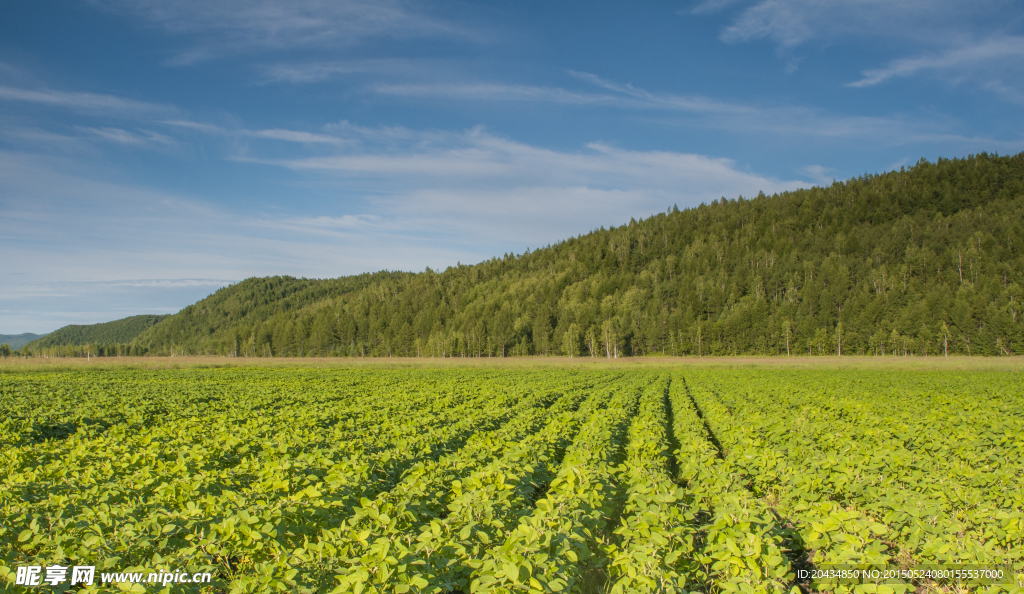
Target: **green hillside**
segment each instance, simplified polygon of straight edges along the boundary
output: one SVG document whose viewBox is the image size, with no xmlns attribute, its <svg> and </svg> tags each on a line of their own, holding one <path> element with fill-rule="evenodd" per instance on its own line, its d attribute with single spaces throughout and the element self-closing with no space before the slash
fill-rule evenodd
<svg viewBox="0 0 1024 594">
<path fill-rule="evenodd" d="M 774 195 L 720 201 L 681 211 L 675 209 L 612 229 L 603 229 L 534 251 L 426 273 L 380 273 L 329 281 L 282 277 L 250 279 L 223 289 L 142 333 L 134 345 L 152 353 L 378 356 L 629 355 L 824 354 L 1005 355 L 1024 351 L 1021 304 L 1024 298 L 1024 153 L 1014 156 L 981 155 L 932 163 L 922 161 L 909 169 L 855 178 L 843 183 Z"/>
<path fill-rule="evenodd" d="M 71 325 L 65 326 L 43 337 L 28 343 L 27 347 L 33 351 L 49 347 L 70 346 L 92 344 L 124 344 L 129 343 L 146 330 L 170 316 L 171 315 L 137 315 L 109 322 L 87 325 Z"/>
<path fill-rule="evenodd" d="M 7 344 L 12 349 L 18 349 L 31 342 L 44 336 L 30 333 L 21 333 L 23 334 L 12 335 L 0 334 L 0 344 Z"/>
</svg>

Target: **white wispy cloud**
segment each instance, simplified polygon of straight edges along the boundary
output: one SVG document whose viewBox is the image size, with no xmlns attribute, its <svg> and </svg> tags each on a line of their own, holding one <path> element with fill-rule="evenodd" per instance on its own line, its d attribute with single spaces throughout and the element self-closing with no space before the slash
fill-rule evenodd
<svg viewBox="0 0 1024 594">
<path fill-rule="evenodd" d="M 305 229 L 305 233 L 327 235 L 365 230 L 379 236 L 390 235 L 407 242 L 409 237 L 433 237 L 470 246 L 494 245 L 490 253 L 474 247 L 486 256 L 515 247 L 544 245 L 601 226 L 613 225 L 663 210 L 675 203 L 684 207 L 726 196 L 776 192 L 808 185 L 798 180 L 779 180 L 744 171 L 733 160 L 669 151 L 633 151 L 594 141 L 575 151 L 557 151 L 496 136 L 479 127 L 461 132 L 420 131 L 403 128 L 368 129 L 341 122 L 336 129 L 359 142 L 338 153 L 282 159 L 248 155 L 237 160 L 280 166 L 323 184 L 324 188 L 352 189 L 373 188 L 365 195 L 374 216 L 273 221 L 274 225 Z"/>
<path fill-rule="evenodd" d="M 346 144 L 346 140 L 332 136 L 308 132 L 283 129 L 265 129 L 263 130 L 244 131 L 243 133 L 254 137 L 298 143 L 329 144 Z"/>
<path fill-rule="evenodd" d="M 322 62 L 293 64 L 283 63 L 273 64 L 262 67 L 263 77 L 263 82 L 309 83 L 323 81 L 340 75 L 358 73 L 379 72 L 370 61 L 359 62 L 345 61 L 343 62 Z"/>
<path fill-rule="evenodd" d="M 1024 89 L 1019 87 L 1014 87 L 1009 85 L 999 78 L 993 78 L 983 83 L 984 88 L 995 93 L 1011 103 L 1015 103 L 1020 105 L 1024 105 Z M 1024 146 L 1024 143 L 1021 143 L 1017 146 Z"/>
<path fill-rule="evenodd" d="M 186 120 L 165 120 L 160 123 L 177 128 L 181 128 L 212 135 L 254 138 L 304 144 L 317 144 L 340 145 L 349 144 L 350 140 L 333 135 L 306 131 L 279 128 L 267 129 L 228 128 L 211 124 Z"/>
<path fill-rule="evenodd" d="M 855 88 L 870 87 L 895 78 L 929 75 L 955 85 L 969 80 L 978 88 L 989 90 L 1014 103 L 1024 103 L 1024 85 L 1020 84 L 1024 51 L 1024 37 L 1008 34 L 1020 20 L 1020 5 L 1013 0 L 853 0 L 702 0 L 690 8 L 689 12 L 696 15 L 723 12 L 739 6 L 730 24 L 722 29 L 719 38 L 728 44 L 764 40 L 776 44 L 780 58 L 787 60 L 786 72 L 792 74 L 802 59 L 797 48 L 806 44 L 830 45 L 840 43 L 880 43 L 882 48 L 903 47 L 899 51 L 903 56 L 890 60 L 885 66 L 863 70 L 860 79 L 846 85 Z"/>
<path fill-rule="evenodd" d="M 383 76 L 413 78 L 427 76 L 453 75 L 451 64 L 446 61 L 420 58 L 415 59 L 393 58 L 374 58 L 368 59 L 301 62 L 281 62 L 263 65 L 257 68 L 261 75 L 261 83 L 271 83 L 275 82 L 299 84 L 320 82 L 341 76 L 352 75 L 368 75 L 378 78 Z"/>
<path fill-rule="evenodd" d="M 437 98 L 481 101 L 537 101 L 576 105 L 610 105 L 626 107 L 643 107 L 642 105 L 619 96 L 570 91 L 562 88 L 498 83 L 468 82 L 454 82 L 452 83 L 383 83 L 371 85 L 369 89 L 378 94 L 424 98 Z"/>
<path fill-rule="evenodd" d="M 158 123 L 181 128 L 183 128 L 209 134 L 226 134 L 230 131 L 222 127 L 207 123 L 181 119 L 175 119 L 173 120 L 163 120 Z"/>
<path fill-rule="evenodd" d="M 548 185 L 552 183 L 597 185 L 618 184 L 664 185 L 666 189 L 675 183 L 688 182 L 689 187 L 713 185 L 718 188 L 720 181 L 742 179 L 748 182 L 756 180 L 766 186 L 780 183 L 739 172 L 731 161 L 689 154 L 660 151 L 630 151 L 592 142 L 578 152 L 562 152 L 535 146 L 492 135 L 479 127 L 459 133 L 428 132 L 420 134 L 410 130 L 381 130 L 381 134 L 390 140 L 404 137 L 404 143 L 379 150 L 361 145 L 357 150 L 334 155 L 281 159 L 265 159 L 249 156 L 240 159 L 277 165 L 298 171 L 317 171 L 356 176 L 408 176 L 414 178 L 444 179 L 449 183 L 459 183 L 463 180 L 507 185 L 510 179 L 537 185 Z M 369 138 L 365 131 L 360 131 L 361 138 Z"/>
<path fill-rule="evenodd" d="M 372 85 L 368 88 L 378 94 L 480 101 L 531 101 L 573 105 L 609 106 L 630 109 L 643 109 L 685 111 L 700 113 L 718 112 L 747 113 L 755 112 L 754 108 L 723 101 L 717 101 L 704 97 L 652 93 L 628 84 L 617 84 L 589 73 L 569 71 L 573 77 L 613 93 L 596 93 L 592 91 L 579 91 L 556 87 L 498 83 L 473 82 L 431 83 L 426 84 L 410 83 L 383 83 Z"/>
<path fill-rule="evenodd" d="M 631 150 L 599 142 L 586 143 L 575 150 L 554 150 L 491 134 L 482 126 L 459 132 L 391 127 L 369 128 L 343 121 L 323 129 L 350 142 L 333 149 L 333 153 L 269 157 L 254 149 L 231 159 L 286 168 L 322 191 L 362 196 L 365 216 L 274 221 L 308 234 L 340 237 L 356 231 L 381 236 L 391 234 L 401 243 L 412 237 L 434 236 L 471 245 L 541 245 L 600 226 L 611 225 L 659 211 L 674 203 L 683 208 L 723 196 L 752 195 L 830 183 L 836 176 L 833 170 L 817 164 L 801 169 L 802 179 L 778 179 L 748 171 L 730 159 L 670 151 Z M 818 134 L 839 137 L 866 135 L 876 139 L 883 130 L 892 144 L 922 142 L 961 147 L 965 150 L 1007 150 L 1020 144 L 915 128 L 910 124 L 894 125 L 893 120 L 861 118 L 830 122 L 808 113 L 788 113 L 789 119 Z M 776 122 L 774 126 L 796 125 Z"/>
<path fill-rule="evenodd" d="M 260 49 L 277 49 L 306 46 L 347 46 L 372 38 L 454 37 L 473 38 L 479 34 L 434 17 L 421 10 L 415 10 L 406 3 L 394 0 L 293 0 L 285 3 L 272 0 L 91 0 L 92 4 L 109 11 L 131 15 L 144 19 L 171 33 L 189 35 L 197 39 L 196 45 L 174 57 L 173 63 L 186 64 L 215 57 L 227 53 Z"/>
<path fill-rule="evenodd" d="M 956 127 L 952 120 L 931 115 L 926 118 L 897 114 L 886 116 L 855 116 L 832 113 L 821 109 L 796 105 L 767 106 L 724 101 L 702 96 L 652 92 L 633 85 L 613 82 L 590 73 L 570 71 L 570 76 L 602 90 L 597 92 L 553 87 L 488 83 L 382 84 L 369 87 L 373 92 L 399 96 L 439 98 L 468 101 L 524 101 L 587 106 L 604 106 L 677 115 L 676 119 L 665 120 L 676 125 L 726 130 L 747 135 L 763 133 L 778 134 L 795 137 L 827 139 L 846 138 L 868 138 L 889 144 L 905 144 L 931 141 L 941 136 L 969 143 L 984 140 L 959 137 L 949 132 Z M 1003 140 L 987 139 L 992 147 L 1003 147 Z"/>
<path fill-rule="evenodd" d="M 42 144 L 51 147 L 69 148 L 78 144 L 82 140 L 78 136 L 53 132 L 45 129 L 24 127 L 13 127 L 1 131 L 3 135 L 33 144 Z"/>
<path fill-rule="evenodd" d="M 232 279 L 213 279 L 191 278 L 175 278 L 173 279 L 115 279 L 108 281 L 104 281 L 93 283 L 104 288 L 124 286 L 129 287 L 182 288 L 207 287 L 219 287 L 232 282 Z"/>
<path fill-rule="evenodd" d="M 823 186 L 829 186 L 836 178 L 833 168 L 829 168 L 819 165 L 809 165 L 801 168 L 801 173 L 818 185 Z"/>
<path fill-rule="evenodd" d="M 316 216 L 312 217 L 290 216 L 270 218 L 266 217 L 250 219 L 246 224 L 256 227 L 285 230 L 298 233 L 307 236 L 347 237 L 351 231 L 388 231 L 381 216 L 366 214 L 347 214 L 339 216 Z"/>
<path fill-rule="evenodd" d="M 832 41 L 844 37 L 887 37 L 896 36 L 903 41 L 935 46 L 958 39 L 965 32 L 965 26 L 982 16 L 986 16 L 1013 4 L 1007 0 L 903 0 L 899 2 L 884 0 L 831 0 L 827 2 L 816 0 L 757 0 L 743 9 L 728 27 L 721 32 L 721 40 L 728 42 L 740 42 L 764 39 L 772 41 L 784 48 L 791 48 L 812 40 Z M 735 3 L 711 0 L 697 5 L 693 11 L 698 14 L 723 9 Z"/>
<path fill-rule="evenodd" d="M 110 117 L 120 117 L 133 118 L 141 116 L 165 116 L 176 113 L 177 109 L 170 105 L 139 101 L 113 95 L 84 92 L 72 92 L 44 89 L 30 89 L 5 86 L 0 86 L 0 100 L 31 103 L 69 109 L 73 111 L 99 114 Z"/>
<path fill-rule="evenodd" d="M 85 296 L 91 294 L 104 294 L 113 289 L 126 288 L 187 289 L 221 287 L 236 281 L 236 279 L 171 278 L 167 279 L 143 278 L 119 279 L 113 278 L 106 280 L 80 280 L 19 286 L 12 290 L 4 291 L 4 298 L 11 299 L 44 298 Z"/>
<path fill-rule="evenodd" d="M 67 234 L 86 240 L 104 241 L 111 228 L 122 234 L 137 231 L 140 241 L 147 236 L 146 225 L 122 228 L 119 219 L 134 217 L 141 221 L 154 217 L 160 219 L 171 213 L 184 220 L 209 220 L 211 224 L 220 221 L 215 210 L 200 200 L 150 188 L 128 185 L 107 179 L 117 175 L 109 167 L 88 159 L 0 150 L 0 224 L 3 228 L 2 238 L 13 241 L 43 241 L 59 240 Z M 82 218 L 92 218 L 91 212 L 122 213 L 105 223 L 100 216 L 89 225 L 81 225 Z"/>
<path fill-rule="evenodd" d="M 898 59 L 879 69 L 865 70 L 860 80 L 849 83 L 850 87 L 865 87 L 872 86 L 893 78 L 910 76 L 923 72 L 930 72 L 963 76 L 971 74 L 967 71 L 1000 63 L 1019 65 L 1024 56 L 1024 37 L 1008 36 L 988 39 L 968 45 L 954 48 L 930 55 Z"/>
<path fill-rule="evenodd" d="M 689 96 L 661 93 L 654 93 L 630 84 L 622 84 L 611 81 L 590 73 L 574 71 L 568 73 L 576 78 L 633 99 L 640 105 L 652 108 L 708 113 L 752 114 L 757 112 L 758 108 L 750 106 L 693 95 Z"/>
<path fill-rule="evenodd" d="M 540 102 L 563 105 L 611 107 L 652 112 L 660 123 L 676 126 L 722 130 L 746 136 L 758 134 L 827 141 L 838 139 L 866 139 L 891 146 L 939 143 L 956 151 L 998 150 L 1019 151 L 1019 139 L 973 136 L 959 133 L 961 126 L 954 118 L 933 113 L 860 116 L 831 113 L 822 109 L 797 105 L 760 105 L 718 100 L 703 96 L 653 92 L 631 84 L 611 81 L 591 73 L 567 71 L 572 78 L 587 85 L 582 89 L 498 83 L 483 83 L 377 84 L 366 88 L 373 93 L 407 97 L 473 101 Z M 242 139 L 247 138 L 341 147 L 352 149 L 296 158 L 277 157 L 271 162 L 297 170 L 324 170 L 349 171 L 356 175 L 401 170 L 411 175 L 473 175 L 479 177 L 507 175 L 508 165 L 495 161 L 476 145 L 453 148 L 462 141 L 452 142 L 459 134 L 435 130 L 416 130 L 400 127 L 361 127 L 345 121 L 324 125 L 315 131 L 268 129 L 229 128 L 188 120 L 166 120 L 165 124 L 208 134 Z M 457 160 L 434 152 L 379 153 L 369 148 L 378 145 L 394 148 L 413 144 L 446 148 Z M 257 151 L 235 152 L 233 160 L 260 162 L 268 160 Z"/>
<path fill-rule="evenodd" d="M 81 126 L 75 126 L 75 128 L 90 135 L 119 144 L 138 146 L 156 145 L 173 146 L 176 142 L 169 136 L 152 131 L 140 129 L 134 132 L 118 128 L 108 127 L 97 128 Z"/>
</svg>

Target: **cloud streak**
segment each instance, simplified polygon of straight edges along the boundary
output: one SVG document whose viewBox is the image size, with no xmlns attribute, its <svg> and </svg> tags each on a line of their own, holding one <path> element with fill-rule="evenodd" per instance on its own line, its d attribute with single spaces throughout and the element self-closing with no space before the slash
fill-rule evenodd
<svg viewBox="0 0 1024 594">
<path fill-rule="evenodd" d="M 589 73 L 570 71 L 571 76 L 593 86 L 604 89 L 613 93 L 597 93 L 590 91 L 574 91 L 558 87 L 553 87 L 496 83 L 431 83 L 377 84 L 370 87 L 371 92 L 386 95 L 480 101 L 531 101 L 572 105 L 608 106 L 629 109 L 684 111 L 699 113 L 754 113 L 754 108 L 697 96 L 687 96 L 651 93 L 628 84 L 618 84 Z"/>
<path fill-rule="evenodd" d="M 854 88 L 871 87 L 892 79 L 930 74 L 955 84 L 969 79 L 1013 102 L 1024 102 L 1024 91 L 1019 84 L 1021 59 L 1024 55 L 1024 37 L 1005 34 L 1006 24 L 1020 21 L 1019 6 L 1011 0 L 905 0 L 898 2 L 883 0 L 759 0 L 750 3 L 739 0 L 705 0 L 691 9 L 691 13 L 699 15 L 724 11 L 741 2 L 745 5 L 718 36 L 723 42 L 734 44 L 765 40 L 776 44 L 780 54 L 789 60 L 787 71 L 794 71 L 801 58 L 793 56 L 798 47 L 814 42 L 823 45 L 871 40 L 904 46 L 903 52 L 911 55 L 894 59 L 882 67 L 863 70 L 861 78 L 845 85 Z"/>
<path fill-rule="evenodd" d="M 41 89 L 29 89 L 6 86 L 0 86 L 0 100 L 35 104 L 68 109 L 73 111 L 115 117 L 135 118 L 141 116 L 165 116 L 177 113 L 177 109 L 170 105 L 144 102 L 111 95 L 82 92 L 71 92 Z"/>
<path fill-rule="evenodd" d="M 257 68 L 262 76 L 261 84 L 280 83 L 303 84 L 321 82 L 341 76 L 358 75 L 416 77 L 423 76 L 426 70 L 435 75 L 449 70 L 444 62 L 434 60 L 389 58 L 377 58 L 375 59 L 323 61 L 291 63 L 282 62 L 263 65 Z"/>
<path fill-rule="evenodd" d="M 767 190 L 779 187 L 792 187 L 801 182 L 782 182 L 740 172 L 730 160 L 668 151 L 630 151 L 594 142 L 575 152 L 555 151 L 495 136 L 478 127 L 459 133 L 422 132 L 405 129 L 379 129 L 375 137 L 367 129 L 357 129 L 359 145 L 354 150 L 332 155 L 282 159 L 237 157 L 242 160 L 275 165 L 302 172 L 318 172 L 355 178 L 408 178 L 409 187 L 438 182 L 455 186 L 466 184 L 507 187 L 511 184 L 536 186 L 659 187 L 666 190 L 680 183 L 691 189 L 691 196 L 717 188 L 744 186 Z M 379 146 L 365 146 L 367 141 L 378 142 Z"/>
<path fill-rule="evenodd" d="M 304 131 L 278 128 L 253 130 L 241 128 L 226 128 L 210 124 L 188 120 L 165 120 L 160 123 L 170 126 L 218 136 L 229 136 L 281 141 L 290 143 L 340 145 L 350 144 L 351 141 L 334 135 Z"/>
<path fill-rule="evenodd" d="M 283 129 L 267 129 L 263 130 L 245 131 L 243 133 L 252 137 L 283 141 L 287 142 L 313 144 L 347 144 L 346 140 L 332 136 L 321 134 Z"/>
<path fill-rule="evenodd" d="M 197 43 L 171 60 L 172 65 L 185 65 L 230 53 L 303 47 L 352 46 L 372 38 L 404 39 L 422 37 L 441 37 L 476 38 L 476 33 L 422 12 L 411 10 L 407 4 L 393 0 L 293 0 L 285 3 L 272 0 L 92 0 L 92 4 L 102 9 L 143 19 L 172 34 L 187 35 L 197 39 Z"/>
<path fill-rule="evenodd" d="M 957 40 L 964 34 L 965 26 L 1014 4 L 1006 0 L 904 0 L 897 2 L 878 0 L 759 0 L 742 9 L 731 25 L 722 30 L 720 38 L 728 43 L 770 40 L 782 48 L 792 48 L 813 40 L 831 42 L 844 37 L 874 38 L 895 36 L 904 41 L 933 46 Z M 692 10 L 696 15 L 719 11 L 735 3 L 710 0 L 700 4 Z"/>
<path fill-rule="evenodd" d="M 335 126 L 336 132 L 354 140 L 351 146 L 336 154 L 277 159 L 249 155 L 238 160 L 286 168 L 321 186 L 321 191 L 363 192 L 367 215 L 289 219 L 267 223 L 308 234 L 337 237 L 363 232 L 376 237 L 392 237 L 397 244 L 438 241 L 477 253 L 479 260 L 504 251 L 544 245 L 603 226 L 620 224 L 632 217 L 644 217 L 675 204 L 684 207 L 727 196 L 769 193 L 805 186 L 807 182 L 774 179 L 741 170 L 732 160 L 670 151 L 632 151 L 593 141 L 575 151 L 560 151 L 530 145 L 491 134 L 479 127 L 457 133 L 393 128 L 364 129 L 343 122 Z"/>
<path fill-rule="evenodd" d="M 140 130 L 133 132 L 118 128 L 107 127 L 99 128 L 76 126 L 76 129 L 98 138 L 118 144 L 134 146 L 150 146 L 154 145 L 173 146 L 176 142 L 167 135 L 148 130 Z"/>
<path fill-rule="evenodd" d="M 896 59 L 881 69 L 864 70 L 862 79 L 849 83 L 848 86 L 860 88 L 873 86 L 894 78 L 911 76 L 923 72 L 952 73 L 961 77 L 969 69 L 998 62 L 1010 62 L 1018 64 L 1024 57 L 1024 37 L 998 37 L 965 46 L 955 48 L 933 55 Z"/>
<path fill-rule="evenodd" d="M 957 124 L 949 119 L 942 120 L 934 115 L 921 119 L 906 115 L 874 116 L 851 116 L 829 113 L 823 110 L 796 105 L 780 106 L 762 106 L 717 100 L 705 97 L 651 92 L 633 85 L 616 83 L 589 73 L 571 71 L 570 76 L 607 92 L 577 91 L 555 87 L 482 83 L 381 84 L 370 87 L 373 93 L 410 98 L 429 98 L 484 102 L 498 101 L 519 102 L 544 102 L 553 104 L 583 106 L 600 106 L 668 114 L 667 123 L 680 126 L 717 129 L 744 134 L 772 134 L 811 139 L 861 138 L 893 145 L 924 143 L 940 140 L 970 147 L 984 146 L 986 150 L 1013 150 L 1020 144 L 1016 141 L 961 136 L 951 132 Z"/>
</svg>

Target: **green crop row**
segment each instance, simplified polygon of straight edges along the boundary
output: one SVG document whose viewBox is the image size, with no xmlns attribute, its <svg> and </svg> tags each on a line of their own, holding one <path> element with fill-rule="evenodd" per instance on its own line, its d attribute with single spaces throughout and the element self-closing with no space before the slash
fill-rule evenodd
<svg viewBox="0 0 1024 594">
<path fill-rule="evenodd" d="M 902 399 L 878 399 L 846 387 L 833 398 L 811 394 L 804 386 L 726 374 L 690 374 L 694 397 L 723 446 L 727 457 L 741 467 L 759 496 L 775 501 L 776 508 L 799 532 L 798 545 L 809 553 L 808 563 L 824 566 L 854 564 L 881 567 L 909 567 L 924 564 L 980 564 L 1020 571 L 1021 553 L 1019 495 L 1007 482 L 1004 469 L 993 469 L 991 488 L 1008 492 L 994 504 L 977 487 L 960 481 L 946 458 L 920 451 L 921 435 L 915 433 L 912 443 L 892 437 L 901 432 L 899 407 L 928 409 L 913 401 L 909 388 Z M 931 432 L 931 440 L 938 442 L 948 438 L 938 432 Z M 970 407 L 985 415 L 985 407 L 975 401 Z M 930 394 L 924 397 L 935 407 L 937 398 Z M 816 586 L 829 589 L 836 584 L 822 583 Z M 897 590 L 913 586 L 888 584 Z M 987 470 L 980 464 L 974 464 L 975 471 Z M 830 383 L 821 381 L 819 391 Z"/>
<path fill-rule="evenodd" d="M 678 378 L 671 395 L 675 434 L 678 441 L 679 479 L 685 486 L 694 513 L 700 520 L 701 536 L 696 558 L 699 564 L 695 577 L 706 588 L 714 588 L 726 592 L 785 592 L 794 581 L 791 556 L 798 552 L 792 544 L 792 534 L 782 525 L 764 500 L 756 497 L 749 489 L 749 478 L 729 456 L 724 456 L 707 430 L 709 426 L 720 432 L 731 428 L 722 425 L 721 411 L 712 406 L 704 406 L 702 418 L 695 409 L 688 383 L 682 378 Z"/>
<path fill-rule="evenodd" d="M 462 448 L 446 456 L 416 466 L 409 470 L 398 485 L 373 500 L 366 499 L 338 529 L 333 553 L 340 561 L 336 576 L 344 590 L 376 592 L 378 588 L 397 583 L 397 589 L 403 589 L 402 584 L 422 584 L 426 578 L 416 565 L 409 571 L 417 537 L 425 524 L 433 524 L 446 515 L 446 504 L 454 482 L 503 457 L 510 446 L 536 433 L 552 415 L 578 405 L 579 393 L 571 392 L 561 397 L 552 408 L 532 406 L 496 431 L 480 431 Z"/>
<path fill-rule="evenodd" d="M 642 593 L 684 593 L 695 586 L 691 581 L 697 570 L 695 513 L 685 492 L 673 479 L 671 472 L 669 426 L 666 413 L 666 401 L 669 388 L 668 377 L 663 377 L 643 391 L 638 412 L 629 429 L 629 442 L 622 475 L 628 486 L 627 497 L 619 525 L 615 532 L 618 538 L 609 548 L 609 581 L 611 594 Z"/>
<path fill-rule="evenodd" d="M 606 390 L 615 390 L 614 384 L 594 390 L 594 386 L 568 393 L 553 406 L 542 427 L 534 433 L 519 440 L 506 440 L 492 444 L 495 455 L 472 466 L 451 482 L 449 490 L 435 493 L 430 499 L 431 511 L 412 522 L 389 529 L 389 542 L 379 539 L 361 555 L 353 559 L 338 576 L 340 592 L 389 591 L 448 592 L 454 590 L 468 590 L 474 570 L 473 564 L 501 542 L 510 527 L 531 511 L 533 500 L 543 494 L 539 491 L 553 478 L 558 462 L 579 425 L 607 400 Z M 384 578 L 381 569 L 392 573 Z"/>
<path fill-rule="evenodd" d="M 504 594 L 515 592 L 541 593 L 577 591 L 587 583 L 588 574 L 600 575 L 596 563 L 603 559 L 599 552 L 607 543 L 609 520 L 621 506 L 623 495 L 616 467 L 622 456 L 625 429 L 636 406 L 638 393 L 650 379 L 642 375 L 631 385 L 615 391 L 606 408 L 596 411 L 580 430 L 564 458 L 557 475 L 551 482 L 546 496 L 537 501 L 532 514 L 522 518 L 499 546 L 488 550 L 481 559 L 469 563 L 474 569 L 471 591 Z"/>
</svg>

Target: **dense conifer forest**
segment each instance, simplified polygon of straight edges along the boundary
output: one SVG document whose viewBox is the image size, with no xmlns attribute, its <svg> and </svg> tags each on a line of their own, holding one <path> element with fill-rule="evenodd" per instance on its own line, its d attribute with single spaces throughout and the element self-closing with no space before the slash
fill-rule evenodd
<svg viewBox="0 0 1024 594">
<path fill-rule="evenodd" d="M 598 230 L 534 251 L 423 273 L 384 272 L 330 280 L 278 277 L 249 279 L 221 290 L 144 331 L 132 344 L 139 352 L 252 356 L 383 356 L 490 357 L 536 355 L 600 356 L 789 354 L 816 355 L 1008 355 L 1024 351 L 1024 327 L 1021 322 L 1024 279 L 1024 155 L 980 155 L 931 163 L 923 160 L 910 168 L 777 195 L 721 200 L 692 209 L 676 209 L 618 227 Z"/>
</svg>

